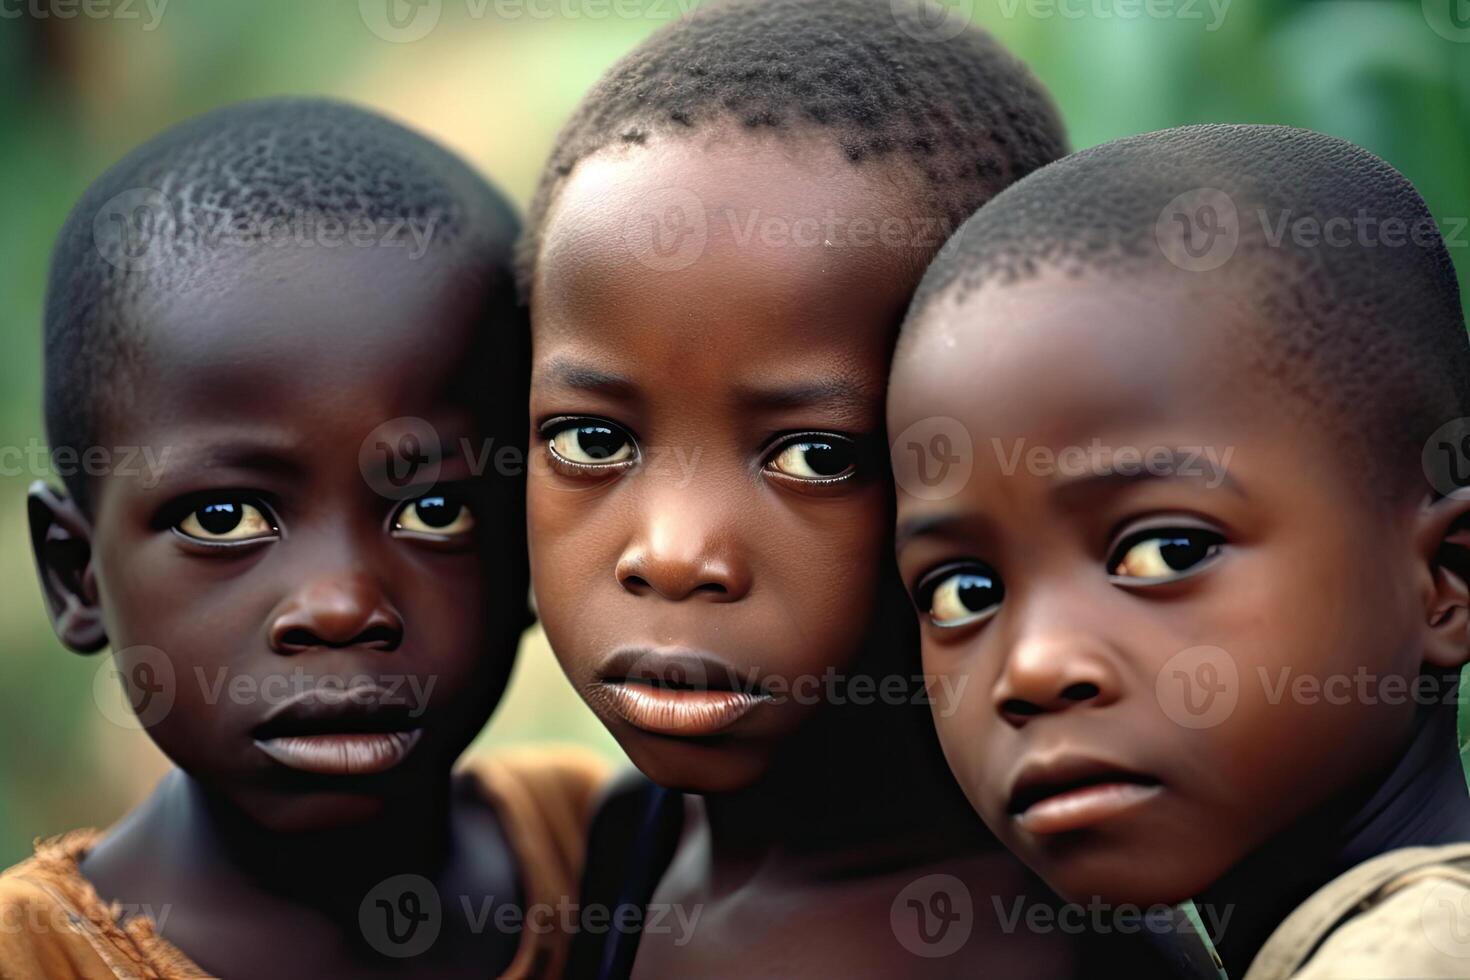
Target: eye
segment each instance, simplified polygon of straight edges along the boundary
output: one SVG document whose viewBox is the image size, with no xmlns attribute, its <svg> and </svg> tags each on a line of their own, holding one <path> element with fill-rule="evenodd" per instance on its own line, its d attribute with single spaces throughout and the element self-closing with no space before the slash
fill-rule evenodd
<svg viewBox="0 0 1470 980">
<path fill-rule="evenodd" d="M 631 435 L 620 427 L 601 421 L 581 420 L 575 423 L 558 428 L 549 435 L 549 443 L 552 454 L 566 462 L 585 467 L 609 466 L 632 461 L 636 455 L 636 449 Z"/>
<path fill-rule="evenodd" d="M 1136 533 L 1125 539 L 1114 551 L 1108 563 L 1110 576 L 1137 584 L 1151 584 L 1172 581 L 1192 573 L 1218 555 L 1224 542 L 1223 536 L 1215 532 L 1196 528 L 1158 528 Z"/>
<path fill-rule="evenodd" d="M 987 619 L 998 610 L 1004 598 L 1005 589 L 998 575 L 984 565 L 975 564 L 941 570 L 928 577 L 918 588 L 917 604 L 935 626 L 946 628 L 965 626 Z"/>
<path fill-rule="evenodd" d="M 851 476 L 857 470 L 858 454 L 856 446 L 849 440 L 842 437 L 812 434 L 799 437 L 786 443 L 766 464 L 767 469 L 783 476 L 805 481 L 834 482 Z"/>
<path fill-rule="evenodd" d="M 208 502 L 190 511 L 183 519 L 173 526 L 174 530 L 188 538 L 209 543 L 241 543 L 278 537 L 279 531 L 262 505 L 238 499 L 230 500 L 221 499 Z"/>
<path fill-rule="evenodd" d="M 475 527 L 475 519 L 469 506 L 458 498 L 442 494 L 430 494 L 405 503 L 394 516 L 393 530 L 444 537 L 464 535 Z"/>
</svg>

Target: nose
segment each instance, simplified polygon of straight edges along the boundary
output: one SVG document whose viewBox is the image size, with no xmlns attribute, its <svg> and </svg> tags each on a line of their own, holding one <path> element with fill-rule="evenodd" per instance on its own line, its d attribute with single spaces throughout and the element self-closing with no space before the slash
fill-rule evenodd
<svg viewBox="0 0 1470 980">
<path fill-rule="evenodd" d="M 692 511 L 686 499 L 681 507 L 655 510 L 656 515 L 638 537 L 631 541 L 620 556 L 615 569 L 617 579 L 624 589 L 637 595 L 656 595 L 671 601 L 699 598 L 716 602 L 735 602 L 747 595 L 751 585 L 750 570 L 729 530 L 718 526 L 718 516 Z"/>
<path fill-rule="evenodd" d="M 372 577 L 362 570 L 345 570 L 316 576 L 303 584 L 284 599 L 272 615 L 268 628 L 270 648 L 279 654 L 293 654 L 316 648 L 366 647 L 392 651 L 397 649 L 403 638 L 402 618 Z"/>
<path fill-rule="evenodd" d="M 994 687 L 993 701 L 997 711 L 1014 727 L 1020 728 L 1037 716 L 1087 708 L 1099 708 L 1115 702 L 1121 695 L 1121 680 L 1116 664 L 1103 640 L 1075 628 L 1061 628 L 1054 624 L 1047 628 L 1024 636 L 1012 647 Z"/>
</svg>

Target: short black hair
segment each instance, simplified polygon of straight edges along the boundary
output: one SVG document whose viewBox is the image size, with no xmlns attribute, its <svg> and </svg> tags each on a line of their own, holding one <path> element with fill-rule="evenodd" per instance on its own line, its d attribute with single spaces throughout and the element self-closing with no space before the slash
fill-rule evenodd
<svg viewBox="0 0 1470 980">
<path fill-rule="evenodd" d="M 831 137 L 854 165 L 895 160 L 922 178 L 933 194 L 933 205 L 951 230 L 1002 188 L 1067 152 L 1064 128 L 1048 93 L 1027 68 L 985 32 L 973 27 L 936 30 L 925 21 L 917 0 L 722 0 L 664 28 L 612 67 L 586 96 L 557 139 L 534 199 L 518 262 L 523 291 L 530 290 L 546 217 L 558 188 L 580 161 L 610 145 L 642 144 L 654 133 L 684 135 L 718 119 L 755 131 L 812 127 Z"/>
<path fill-rule="evenodd" d="M 269 245 L 271 229 L 300 232 L 303 224 L 346 231 L 357 227 L 388 240 L 410 228 L 431 230 L 428 248 L 448 251 L 486 276 L 486 294 L 514 305 L 513 251 L 520 224 L 505 198 L 458 157 L 424 137 L 367 110 L 322 98 L 249 101 L 213 111 L 176 125 L 131 152 L 89 186 L 64 222 L 53 252 L 44 312 L 45 414 L 49 443 L 79 452 L 97 440 L 106 405 L 126 399 L 128 365 L 137 355 L 150 296 L 207 285 L 209 268 Z M 67 475 L 68 490 L 85 506 L 87 490 L 82 477 Z M 221 240 L 240 247 L 219 249 Z"/>
<path fill-rule="evenodd" d="M 1410 180 L 1374 154 L 1345 140 L 1288 126 L 1197 125 L 1130 137 L 1083 150 L 1040 170 L 1004 191 L 967 221 L 933 261 L 913 300 L 899 342 L 901 351 L 925 326 L 927 310 L 993 286 L 1016 284 L 1046 271 L 1072 276 L 1165 276 L 1237 299 L 1268 327 L 1239 341 L 1252 347 L 1259 380 L 1279 386 L 1341 440 L 1344 455 L 1387 497 L 1425 486 L 1420 456 L 1429 435 L 1470 407 L 1470 351 L 1455 271 L 1434 217 Z M 1206 225 L 1222 230 L 1233 207 L 1239 232 L 1217 240 L 1232 251 L 1218 266 L 1204 250 Z M 1186 227 L 1196 253 L 1180 252 Z"/>
</svg>

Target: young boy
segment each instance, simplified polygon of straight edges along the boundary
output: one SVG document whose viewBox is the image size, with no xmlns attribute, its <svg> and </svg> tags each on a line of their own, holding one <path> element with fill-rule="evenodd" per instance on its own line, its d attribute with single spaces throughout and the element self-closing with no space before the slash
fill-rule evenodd
<svg viewBox="0 0 1470 980">
<path fill-rule="evenodd" d="M 78 653 L 109 647 L 139 721 L 177 767 L 147 800 L 108 832 L 79 831 L 38 843 L 35 855 L 0 876 L 0 931 L 0 972 L 7 977 L 559 976 L 565 937 L 545 911 L 572 899 L 585 813 L 599 773 L 582 757 L 495 758 L 452 780 L 451 767 L 500 698 L 528 612 L 521 470 L 477 474 L 474 461 L 524 443 L 525 342 L 508 263 L 518 223 L 502 198 L 460 160 L 425 139 L 369 112 L 321 100 L 279 100 L 237 105 L 183 123 L 134 151 L 88 189 L 59 235 L 46 305 L 46 417 L 53 448 L 145 446 L 167 462 L 159 473 L 119 470 L 31 489 L 30 515 L 36 560 L 58 637 Z"/>
<path fill-rule="evenodd" d="M 950 766 L 993 832 L 1067 898 L 1108 908 L 1196 900 L 1230 977 L 1449 977 L 1470 973 L 1463 909 L 1470 906 L 1470 809 L 1454 738 L 1459 669 L 1467 660 L 1467 498 L 1463 470 L 1470 363 L 1456 277 L 1434 220 L 1408 180 L 1379 159 L 1342 140 L 1284 127 L 1198 126 L 1117 141 L 1062 160 L 1009 189 L 971 219 L 926 278 L 907 320 L 893 368 L 889 413 L 900 492 L 897 546 L 901 570 L 921 614 L 925 668 L 966 684 L 959 710 L 936 719 Z M 938 465 L 933 445 L 957 474 L 946 485 L 919 479 Z"/>
<path fill-rule="evenodd" d="M 710 5 L 650 39 L 607 73 L 576 113 L 556 146 L 533 211 L 523 267 L 532 302 L 534 465 L 528 497 L 538 612 L 567 675 L 656 788 L 635 780 L 609 796 L 592 831 L 585 902 L 648 910 L 647 923 L 575 940 L 572 976 L 946 976 L 1069 977 L 1108 969 L 1069 935 L 1007 930 L 992 904 L 1045 903 L 1051 898 L 1011 857 L 988 841 L 943 767 L 889 544 L 892 498 L 883 452 L 882 394 L 897 326 L 924 267 L 955 223 L 1006 185 L 1064 152 L 1062 127 L 1041 85 L 988 36 L 970 29 L 940 40 L 906 32 L 911 7 L 863 1 L 745 0 Z"/>
</svg>

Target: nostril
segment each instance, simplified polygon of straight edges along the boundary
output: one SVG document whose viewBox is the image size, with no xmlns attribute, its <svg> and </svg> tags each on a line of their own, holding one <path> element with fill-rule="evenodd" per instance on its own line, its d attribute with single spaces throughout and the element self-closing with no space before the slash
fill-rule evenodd
<svg viewBox="0 0 1470 980">
<path fill-rule="evenodd" d="M 365 630 L 355 638 L 350 645 L 359 646 L 369 646 L 388 651 L 395 651 L 400 644 L 402 637 L 401 631 L 397 630 L 385 625 L 376 625 Z"/>
<path fill-rule="evenodd" d="M 375 625 L 364 630 L 344 643 L 334 642 L 324 639 L 309 629 L 297 627 L 286 630 L 280 637 L 279 644 L 282 649 L 294 651 L 322 648 L 369 647 L 391 652 L 398 648 L 402 639 L 401 631 L 386 625 Z"/>
<path fill-rule="evenodd" d="M 308 630 L 301 628 L 291 628 L 281 635 L 280 644 L 284 649 L 300 650 L 322 645 L 322 641 Z"/>
<path fill-rule="evenodd" d="M 1005 700 L 1001 707 L 1002 713 L 1008 716 L 1025 718 L 1034 716 L 1041 713 L 1041 708 L 1037 705 L 1021 699 L 1013 698 Z"/>
<path fill-rule="evenodd" d="M 1064 689 L 1061 695 L 1064 700 L 1075 702 L 1081 702 L 1093 699 L 1099 696 L 1100 690 L 1097 685 L 1090 682 L 1080 682 L 1071 685 Z"/>
<path fill-rule="evenodd" d="M 728 594 L 728 590 L 725 586 L 718 583 L 707 583 L 697 586 L 694 591 L 699 592 L 706 592 L 712 594 L 723 595 Z"/>
<path fill-rule="evenodd" d="M 625 576 L 623 580 L 624 587 L 634 591 L 642 589 L 651 589 L 650 584 L 643 577 L 635 575 Z"/>
</svg>

